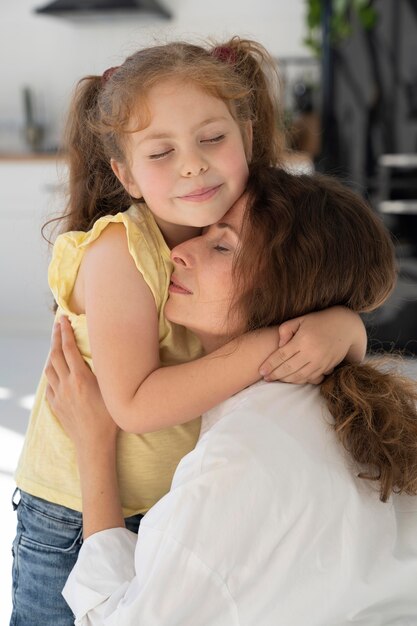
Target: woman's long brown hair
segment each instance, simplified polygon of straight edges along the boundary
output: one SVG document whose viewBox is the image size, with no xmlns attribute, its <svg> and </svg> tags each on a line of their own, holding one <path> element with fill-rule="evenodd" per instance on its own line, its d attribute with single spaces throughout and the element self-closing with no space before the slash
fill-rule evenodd
<svg viewBox="0 0 417 626">
<path fill-rule="evenodd" d="M 248 330 L 279 324 L 289 319 L 336 305 L 343 305 L 357 312 L 371 311 L 382 304 L 393 290 L 396 279 L 395 251 L 390 236 L 379 217 L 360 197 L 336 180 L 319 175 L 295 176 L 275 168 L 263 168 L 252 173 L 248 186 L 248 202 L 244 220 L 241 246 L 235 262 L 236 310 L 245 312 Z M 370 363 L 350 364 L 343 362 L 322 383 L 321 392 L 334 419 L 335 433 L 360 467 L 358 476 L 379 483 L 381 501 L 386 501 L 392 492 L 417 494 L 417 385 L 404 377 L 379 369 Z"/>
</svg>

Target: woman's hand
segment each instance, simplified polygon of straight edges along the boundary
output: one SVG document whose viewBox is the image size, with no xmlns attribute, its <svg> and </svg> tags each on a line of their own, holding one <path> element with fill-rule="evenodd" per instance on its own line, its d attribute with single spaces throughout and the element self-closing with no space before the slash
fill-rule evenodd
<svg viewBox="0 0 417 626">
<path fill-rule="evenodd" d="M 73 440 L 78 452 L 88 447 L 96 447 L 100 445 L 113 444 L 116 439 L 118 428 L 109 413 L 104 403 L 96 378 L 82 357 L 78 349 L 70 322 L 66 317 L 61 317 L 54 327 L 50 356 L 45 370 L 48 381 L 46 397 L 53 412 L 60 422 L 69 437 Z"/>
<path fill-rule="evenodd" d="M 336 365 L 346 358 L 353 362 L 360 362 L 365 356 L 367 342 L 366 331 L 360 316 L 345 307 L 337 306 L 325 310 L 305 315 L 283 323 L 279 328 L 280 341 L 278 350 L 271 354 L 269 358 L 260 366 L 260 372 L 266 381 L 280 381 L 300 384 L 307 383 L 320 384 L 326 375 L 330 374 Z"/>
</svg>

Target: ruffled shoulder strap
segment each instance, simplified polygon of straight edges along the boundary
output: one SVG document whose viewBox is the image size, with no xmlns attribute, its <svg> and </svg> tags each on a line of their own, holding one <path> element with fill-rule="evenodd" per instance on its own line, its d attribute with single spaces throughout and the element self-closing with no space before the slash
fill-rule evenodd
<svg viewBox="0 0 417 626">
<path fill-rule="evenodd" d="M 78 231 L 72 231 L 62 234 L 56 239 L 48 272 L 48 279 L 50 288 L 59 307 L 67 314 L 71 314 L 68 304 L 75 282 L 83 256 L 88 245 L 96 240 L 110 223 L 122 223 L 125 227 L 129 250 L 139 271 L 143 276 L 153 295 L 159 312 L 163 300 L 167 270 L 166 258 L 167 254 L 166 245 L 161 234 L 148 210 L 141 211 L 136 207 L 131 207 L 128 211 L 114 215 L 105 216 L 97 220 L 90 231 L 86 232 Z"/>
</svg>

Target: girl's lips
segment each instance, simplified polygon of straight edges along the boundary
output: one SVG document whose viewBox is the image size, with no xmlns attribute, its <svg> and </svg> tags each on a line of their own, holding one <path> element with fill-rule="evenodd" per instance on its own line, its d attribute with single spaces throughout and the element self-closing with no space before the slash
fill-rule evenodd
<svg viewBox="0 0 417 626">
<path fill-rule="evenodd" d="M 196 202 L 202 202 L 207 200 L 211 198 L 215 195 L 222 185 L 217 185 L 217 186 L 205 188 L 197 189 L 190 193 L 180 197 L 181 200 Z"/>
<path fill-rule="evenodd" d="M 186 295 L 190 295 L 193 293 L 187 289 L 175 278 L 171 277 L 170 285 L 169 286 L 168 290 L 170 293 L 174 293 Z"/>
</svg>

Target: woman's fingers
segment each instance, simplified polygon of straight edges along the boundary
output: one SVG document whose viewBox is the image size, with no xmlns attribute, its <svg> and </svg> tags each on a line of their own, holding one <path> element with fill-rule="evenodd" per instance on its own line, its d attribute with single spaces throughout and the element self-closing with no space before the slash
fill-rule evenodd
<svg viewBox="0 0 417 626">
<path fill-rule="evenodd" d="M 49 361 L 52 367 L 55 371 L 56 375 L 59 379 L 63 378 L 68 375 L 69 371 L 68 365 L 62 348 L 61 325 L 59 321 L 54 323 Z"/>
<path fill-rule="evenodd" d="M 52 387 L 48 383 L 45 394 L 47 402 L 48 402 L 49 406 L 54 414 L 55 416 L 56 414 L 56 406 L 55 408 L 56 400 L 56 396 L 54 391 Z"/>
<path fill-rule="evenodd" d="M 47 378 L 48 382 L 48 386 L 54 390 L 56 390 L 59 384 L 59 378 L 53 365 L 52 364 L 50 357 L 45 368 L 45 374 Z"/>
<path fill-rule="evenodd" d="M 47 400 L 51 407 L 55 396 L 53 389 L 49 383 L 46 388 L 46 390 L 45 395 Z"/>
<path fill-rule="evenodd" d="M 60 318 L 61 333 L 62 349 L 63 355 L 65 358 L 67 366 L 71 373 L 87 367 L 85 362 L 79 351 L 71 324 L 67 317 L 64 316 Z"/>
</svg>

